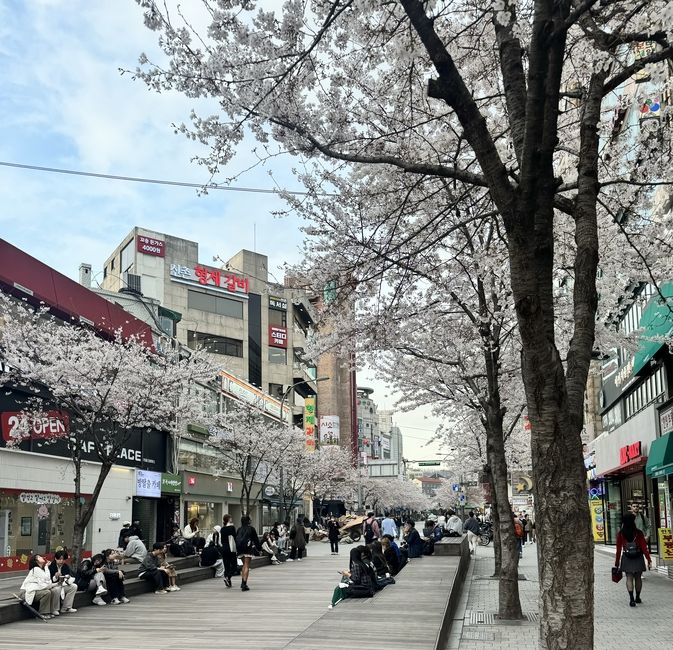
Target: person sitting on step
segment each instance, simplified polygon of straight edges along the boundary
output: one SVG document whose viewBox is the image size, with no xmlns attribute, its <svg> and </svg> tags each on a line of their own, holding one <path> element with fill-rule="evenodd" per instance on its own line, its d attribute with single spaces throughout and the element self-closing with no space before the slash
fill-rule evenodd
<svg viewBox="0 0 673 650">
<path fill-rule="evenodd" d="M 153 585 L 155 594 L 165 594 L 169 591 L 174 591 L 169 587 L 170 583 L 167 569 L 162 564 L 164 561 L 164 544 L 156 542 L 153 546 L 152 550 L 148 552 L 141 563 L 139 577 L 150 582 Z"/>
<path fill-rule="evenodd" d="M 70 567 L 66 561 L 69 557 L 67 552 L 63 550 L 59 550 L 55 554 L 53 562 L 49 563 L 49 570 L 52 582 L 61 586 L 61 597 L 63 601 L 60 610 L 61 613 L 75 613 L 77 610 L 73 608 L 74 599 L 77 591 L 77 586 L 75 583 L 75 579 Z"/>
<path fill-rule="evenodd" d="M 22 597 L 26 604 L 32 606 L 38 605 L 39 611 L 43 618 L 52 618 L 59 615 L 60 596 L 61 588 L 59 584 L 52 582 L 49 568 L 50 564 L 43 556 L 36 554 L 29 557 L 29 571 L 21 586 Z"/>
<path fill-rule="evenodd" d="M 78 591 L 90 592 L 94 594 L 93 603 L 99 606 L 103 606 L 107 604 L 103 597 L 107 595 L 107 587 L 105 579 L 104 555 L 98 554 L 89 559 L 87 558 L 82 561 L 76 575 L 76 582 Z"/>
</svg>

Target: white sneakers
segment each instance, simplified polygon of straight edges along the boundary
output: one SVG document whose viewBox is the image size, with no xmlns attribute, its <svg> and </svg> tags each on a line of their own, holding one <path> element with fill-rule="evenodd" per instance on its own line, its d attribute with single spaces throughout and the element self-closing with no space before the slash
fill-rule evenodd
<svg viewBox="0 0 673 650">
<path fill-rule="evenodd" d="M 157 594 L 161 594 L 162 595 L 167 593 L 167 590 L 161 589 L 159 590 L 157 590 L 153 593 Z"/>
<path fill-rule="evenodd" d="M 94 597 L 93 602 L 95 604 L 99 606 L 105 606 L 106 604 L 104 600 L 99 596 L 98 595 Z"/>
<path fill-rule="evenodd" d="M 125 604 L 129 603 L 131 601 L 126 597 L 125 596 L 121 598 L 121 602 Z"/>
<path fill-rule="evenodd" d="M 169 592 L 173 592 L 180 591 L 180 589 L 179 587 L 175 585 L 176 586 L 170 586 L 166 588 L 166 591 Z"/>
<path fill-rule="evenodd" d="M 100 585 L 97 590 L 95 595 L 98 596 L 106 595 L 108 593 L 106 588 L 101 585 Z"/>
</svg>

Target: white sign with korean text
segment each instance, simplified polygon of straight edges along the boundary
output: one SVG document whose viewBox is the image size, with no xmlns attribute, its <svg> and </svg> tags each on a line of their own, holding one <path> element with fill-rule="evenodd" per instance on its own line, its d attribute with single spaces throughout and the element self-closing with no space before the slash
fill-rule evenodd
<svg viewBox="0 0 673 650">
<path fill-rule="evenodd" d="M 136 486 L 136 496 L 155 498 L 161 498 L 161 473 L 137 469 L 135 470 Z"/>
</svg>

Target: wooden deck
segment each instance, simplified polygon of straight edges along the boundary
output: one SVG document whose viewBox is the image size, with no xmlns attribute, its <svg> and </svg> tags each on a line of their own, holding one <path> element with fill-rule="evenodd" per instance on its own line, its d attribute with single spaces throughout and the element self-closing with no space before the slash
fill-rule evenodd
<svg viewBox="0 0 673 650">
<path fill-rule="evenodd" d="M 245 593 L 240 591 L 240 581 L 228 591 L 221 580 L 214 579 L 186 585 L 180 592 L 163 595 L 148 594 L 134 597 L 129 605 L 84 608 L 73 615 L 63 615 L 46 623 L 36 620 L 29 620 L 3 625 L 0 629 L 0 649 L 27 649 L 72 650 L 96 647 L 131 648 L 138 650 L 182 650 L 186 647 L 273 650 L 288 648 L 318 649 L 347 647 L 424 648 L 433 646 L 413 644 L 416 638 L 436 636 L 439 624 L 436 613 L 426 614 L 435 598 L 445 598 L 458 563 L 456 557 L 431 557 L 415 561 L 403 571 L 397 585 L 391 586 L 369 601 L 346 601 L 333 610 L 328 610 L 333 589 L 339 578 L 337 571 L 346 567 L 350 546 L 342 545 L 341 556 L 330 556 L 328 544 L 310 543 L 308 549 L 310 556 L 302 561 L 258 568 L 251 572 L 249 583 L 251 590 Z M 391 620 L 404 622 L 404 633 L 385 634 Z M 339 639 L 350 639 L 349 645 L 337 645 Z M 371 645 L 377 637 L 383 645 Z M 440 571 L 444 577 L 439 581 L 435 579 Z M 347 623 L 342 617 L 348 611 Z"/>
<path fill-rule="evenodd" d="M 413 560 L 398 576 L 396 584 L 387 587 L 371 599 L 356 599 L 343 601 L 326 613 L 287 646 L 288 650 L 313 650 L 327 646 L 332 650 L 352 650 L 357 647 L 372 650 L 434 650 L 437 646 L 438 636 L 447 612 L 448 599 L 458 572 L 460 558 L 453 556 L 432 556 Z"/>
</svg>

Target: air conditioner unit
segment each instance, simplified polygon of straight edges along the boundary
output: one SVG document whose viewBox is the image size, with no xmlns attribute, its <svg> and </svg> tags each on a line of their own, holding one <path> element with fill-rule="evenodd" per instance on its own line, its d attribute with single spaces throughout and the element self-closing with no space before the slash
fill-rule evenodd
<svg viewBox="0 0 673 650">
<path fill-rule="evenodd" d="M 142 294 L 141 287 L 141 276 L 127 272 L 124 272 L 123 277 L 123 287 L 119 290 L 122 292 L 127 291 L 133 293 Z"/>
</svg>

